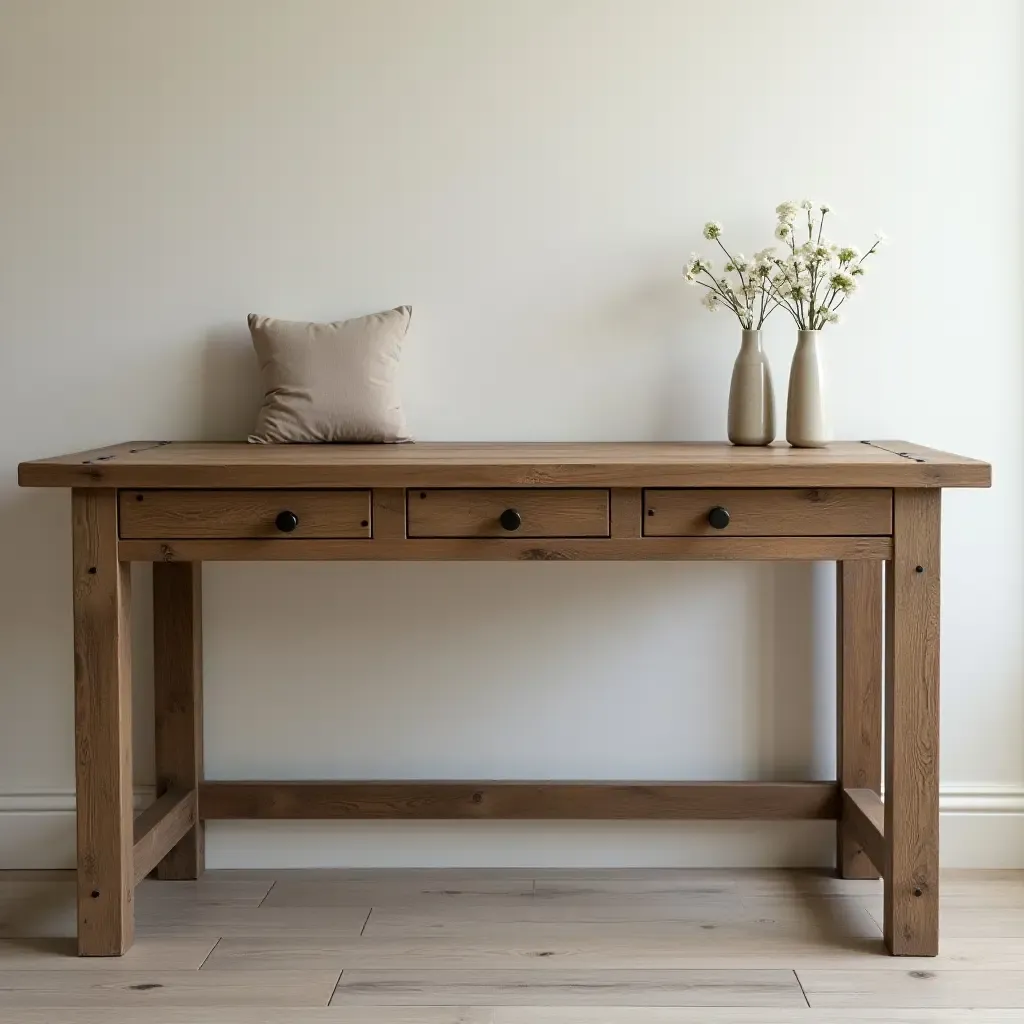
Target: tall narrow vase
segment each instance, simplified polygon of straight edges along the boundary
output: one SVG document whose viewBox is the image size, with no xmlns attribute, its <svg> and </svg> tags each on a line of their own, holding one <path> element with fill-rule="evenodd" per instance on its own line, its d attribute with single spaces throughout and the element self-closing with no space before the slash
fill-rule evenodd
<svg viewBox="0 0 1024 1024">
<path fill-rule="evenodd" d="M 766 446 L 775 439 L 774 394 L 769 364 L 762 347 L 761 330 L 743 329 L 740 350 L 734 365 L 731 381 L 728 415 L 728 438 L 735 446 Z"/>
<path fill-rule="evenodd" d="M 797 344 L 792 363 L 789 383 L 786 438 L 793 447 L 820 448 L 827 446 L 830 439 L 830 433 L 824 410 L 824 393 L 822 368 L 818 344 L 820 331 L 814 330 L 799 330 Z"/>
</svg>

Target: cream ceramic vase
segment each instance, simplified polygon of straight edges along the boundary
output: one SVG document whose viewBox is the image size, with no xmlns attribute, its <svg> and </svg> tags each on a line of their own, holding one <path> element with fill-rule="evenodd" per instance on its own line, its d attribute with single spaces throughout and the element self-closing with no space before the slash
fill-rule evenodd
<svg viewBox="0 0 1024 1024">
<path fill-rule="evenodd" d="M 793 447 L 821 448 L 826 446 L 831 438 L 824 410 L 824 397 L 823 376 L 818 342 L 821 331 L 815 330 L 800 330 L 791 368 L 788 393 L 786 437 Z"/>
<path fill-rule="evenodd" d="M 769 364 L 762 347 L 761 330 L 743 329 L 741 347 L 734 365 L 731 381 L 728 412 L 728 437 L 732 444 L 742 446 L 766 446 L 775 439 L 774 393 Z"/>
</svg>

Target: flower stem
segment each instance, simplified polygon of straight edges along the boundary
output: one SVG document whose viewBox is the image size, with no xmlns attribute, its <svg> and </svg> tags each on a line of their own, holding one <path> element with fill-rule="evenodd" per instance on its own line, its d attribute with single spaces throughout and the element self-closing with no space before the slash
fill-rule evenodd
<svg viewBox="0 0 1024 1024">
<path fill-rule="evenodd" d="M 740 279 L 742 288 L 745 290 L 746 286 L 745 280 L 742 271 L 740 270 L 736 261 L 731 255 L 725 247 L 718 236 L 716 236 L 715 240 L 735 269 Z"/>
</svg>

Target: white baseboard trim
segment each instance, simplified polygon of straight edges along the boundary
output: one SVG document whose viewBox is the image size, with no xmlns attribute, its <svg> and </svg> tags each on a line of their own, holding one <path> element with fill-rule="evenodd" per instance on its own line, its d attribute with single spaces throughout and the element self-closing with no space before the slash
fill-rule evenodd
<svg viewBox="0 0 1024 1024">
<path fill-rule="evenodd" d="M 827 866 L 833 853 L 830 823 L 675 823 L 372 822 L 233 822 L 211 825 L 208 838 L 209 867 L 348 867 L 587 866 L 591 867 L 694 866 L 750 867 Z M 976 868 L 1024 868 L 1024 786 L 949 786 L 940 791 L 942 866 Z M 74 791 L 40 791 L 0 794 L 0 869 L 63 868 L 74 866 Z M 135 807 L 140 810 L 155 798 L 152 786 L 135 789 Z"/>
</svg>

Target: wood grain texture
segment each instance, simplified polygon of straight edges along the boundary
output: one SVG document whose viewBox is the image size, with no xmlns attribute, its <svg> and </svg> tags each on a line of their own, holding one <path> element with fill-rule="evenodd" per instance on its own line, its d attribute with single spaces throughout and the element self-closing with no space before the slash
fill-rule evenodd
<svg viewBox="0 0 1024 1024">
<path fill-rule="evenodd" d="M 858 1024 L 928 1024 L 996 1024 L 1017 1019 L 1014 1010 L 925 1010 L 888 1008 L 879 1010 L 865 1008 L 849 1009 L 806 1009 L 802 1010 L 763 1008 L 682 1008 L 661 1009 L 642 1007 L 602 1008 L 599 1024 L 847 1024 L 852 1021 Z M 497 1007 L 486 1024 L 595 1024 L 587 1009 L 534 1007 L 513 1008 Z M 358 1024 L 415 1024 L 411 1022 L 373 1018 Z M 289 1021 L 288 1024 L 307 1024 L 303 1021 Z M 343 1024 L 354 1024 L 355 1016 Z M 112 1020 L 102 1024 L 119 1024 Z M 425 1020 L 422 1024 L 435 1024 Z"/>
<path fill-rule="evenodd" d="M 602 1006 L 596 1020 L 593 1006 L 525 1006 L 381 1006 L 283 1007 L 214 1007 L 197 1009 L 175 1008 L 162 1009 L 157 1024 L 796 1024 L 988 1024 L 1020 1021 L 1019 1010 L 918 1009 L 795 1009 L 791 1007 L 750 1007 L 704 1006 L 698 1007 Z M 139 1010 L 128 1007 L 62 1009 L 60 1024 L 139 1024 Z M 0 1024 L 54 1024 L 52 1010 L 27 1008 L 0 1012 Z"/>
<path fill-rule="evenodd" d="M 643 529 L 643 511 L 642 507 L 643 491 L 639 488 L 615 488 L 610 491 L 611 499 L 610 509 L 611 515 L 611 537 L 620 540 L 635 540 L 642 537 Z"/>
<path fill-rule="evenodd" d="M 608 537 L 610 532 L 609 493 L 607 489 L 512 488 L 508 489 L 408 489 L 407 523 L 409 538 L 515 538 Z M 518 511 L 522 524 L 514 531 L 505 530 L 499 520 L 503 512 L 512 509 Z"/>
<path fill-rule="evenodd" d="M 765 488 L 761 489 L 648 489 L 644 491 L 643 535 L 651 537 L 702 536 L 709 537 L 740 536 L 817 536 L 821 535 L 856 536 L 887 535 L 891 533 L 892 495 L 890 490 L 857 488 L 837 489 L 798 489 Z M 731 522 L 723 529 L 714 529 L 707 520 L 710 510 L 716 507 L 728 509 Z"/>
<path fill-rule="evenodd" d="M 514 819 L 632 820 L 637 819 L 688 820 L 763 820 L 836 819 L 839 814 L 839 788 L 834 782 L 771 783 L 767 782 L 688 783 L 431 782 L 406 781 L 365 782 L 206 781 L 200 788 L 200 816 L 205 819 Z"/>
<path fill-rule="evenodd" d="M 431 1005 L 455 1003 L 459 1005 L 559 1005 L 592 1006 L 610 1005 L 713 1006 L 806 1006 L 803 995 L 792 971 L 722 970 L 694 971 L 594 971 L 568 970 L 540 974 L 508 970 L 478 969 L 470 971 L 378 970 L 343 971 L 330 1005 Z"/>
<path fill-rule="evenodd" d="M 272 879 L 242 879 L 234 877 L 231 872 L 218 871 L 195 880 L 183 880 L 168 884 L 157 878 L 145 880 L 137 886 L 135 896 L 137 910 L 176 903 L 182 905 L 212 907 L 256 907 L 263 903 L 274 883 Z"/>
<path fill-rule="evenodd" d="M 839 441 L 824 449 L 795 449 L 781 444 L 764 448 L 747 448 L 718 443 L 420 443 L 401 445 L 251 445 L 243 443 L 172 442 L 155 447 L 114 446 L 103 455 L 77 453 L 20 464 L 19 483 L 23 486 L 162 488 L 513 487 L 517 486 L 680 487 L 894 487 L 990 486 L 991 470 L 986 463 L 901 442 L 874 443 Z M 914 457 L 897 454 L 912 448 Z"/>
<path fill-rule="evenodd" d="M 201 564 L 191 562 L 161 563 L 153 565 L 153 633 L 154 669 L 155 759 L 158 794 L 173 790 L 188 792 L 196 790 L 203 776 L 202 605 Z M 205 863 L 205 826 L 197 819 L 192 827 L 156 866 L 157 877 L 167 880 L 195 879 L 202 873 Z"/>
<path fill-rule="evenodd" d="M 938 952 L 939 865 L 939 641 L 940 619 L 940 525 L 941 491 L 897 490 L 894 497 L 894 557 L 886 566 L 885 751 L 885 814 L 886 862 L 884 866 L 884 932 L 888 949 L 895 955 L 933 956 Z"/>
<path fill-rule="evenodd" d="M 122 957 L 78 957 L 74 938 L 44 937 L 32 939 L 0 939 L 0 971 L 65 970 L 98 974 L 104 971 L 198 970 L 207 960 L 217 940 L 209 937 L 153 938 L 137 942 Z"/>
<path fill-rule="evenodd" d="M 152 901 L 147 903 L 140 902 L 137 909 L 137 934 L 139 939 L 179 937 L 212 937 L 216 938 L 268 936 L 288 937 L 303 936 L 318 938 L 358 938 L 370 913 L 370 907 L 281 907 L 222 905 L 207 905 L 182 901 Z M 179 883 L 158 883 L 164 885 L 174 885 Z"/>
<path fill-rule="evenodd" d="M 867 561 L 842 561 L 836 566 L 837 664 L 837 773 L 841 786 L 847 789 L 865 789 L 880 794 L 882 767 L 882 636 L 883 600 L 882 563 Z M 837 827 L 837 868 L 841 878 L 873 879 L 878 877 L 878 860 L 872 861 L 858 841 L 844 814 Z"/>
<path fill-rule="evenodd" d="M 94 975 L 81 971 L 0 971 L 0 1008 L 45 1007 L 51 1010 L 66 1008 L 131 1006 L 142 1021 L 154 1020 L 150 1015 L 156 1007 L 276 1006 L 293 1007 L 325 1005 L 337 981 L 336 972 L 296 971 L 224 975 L 194 971 L 153 971 L 140 976 L 139 972 L 107 970 Z M 52 1021 L 65 1021 L 63 1014 L 53 1014 Z"/>
<path fill-rule="evenodd" d="M 881 799 L 875 791 L 867 789 L 843 789 L 843 823 L 847 828 L 850 842 L 856 844 L 857 848 L 868 860 L 871 866 L 885 865 L 886 845 L 884 833 L 884 809 Z M 869 873 L 859 874 L 855 877 L 878 876 L 877 871 L 873 870 Z"/>
<path fill-rule="evenodd" d="M 361 490 L 128 490 L 119 492 L 120 510 L 120 536 L 125 539 L 204 538 L 270 539 L 291 541 L 318 538 L 347 538 L 364 539 L 370 537 L 370 491 Z M 275 524 L 276 517 L 283 511 L 291 511 L 298 517 L 298 524 L 292 532 L 282 532 Z"/>
<path fill-rule="evenodd" d="M 461 906 L 471 904 L 489 907 L 532 901 L 534 884 L 532 879 L 517 880 L 511 875 L 508 883 L 483 879 L 479 883 L 468 877 L 460 878 L 457 872 L 451 872 L 448 880 L 436 883 L 418 882 L 399 872 L 393 881 L 350 881 L 292 880 L 284 878 L 276 882 L 264 901 L 264 906 L 439 906 Z"/>
<path fill-rule="evenodd" d="M 77 878 L 78 948 L 81 956 L 121 955 L 133 940 L 133 841 L 131 693 L 130 566 L 117 560 L 117 493 L 111 490 L 75 490 L 72 494 L 73 586 L 77 835 L 78 874 Z"/>
<path fill-rule="evenodd" d="M 136 885 L 152 871 L 160 860 L 194 827 L 197 821 L 197 795 L 195 789 L 183 792 L 171 789 L 167 791 L 137 817 L 134 822 L 133 877 Z"/>
<path fill-rule="evenodd" d="M 1024 970 L 959 971 L 955 970 L 889 971 L 801 970 L 797 973 L 811 1007 L 882 1008 L 942 1008 L 973 1007 L 1024 1008 Z"/>
<path fill-rule="evenodd" d="M 745 969 L 842 968 L 876 968 L 907 961 L 885 956 L 879 927 L 865 915 L 845 913 L 850 908 L 834 900 L 821 903 L 821 914 L 816 922 L 767 919 L 749 907 L 744 917 L 706 907 L 703 918 L 680 922 L 638 917 L 630 922 L 542 921 L 528 923 L 461 921 L 449 915 L 432 923 L 426 915 L 418 922 L 396 920 L 393 915 L 369 924 L 369 934 L 350 940 L 299 936 L 223 938 L 203 966 L 203 971 L 242 971 L 288 969 L 336 969 L 415 968 L 425 970 L 513 969 L 547 973 L 570 969 L 603 970 L 635 969 L 640 970 L 713 969 L 736 967 Z M 914 960 L 913 964 L 934 967 L 934 960 Z"/>
<path fill-rule="evenodd" d="M 574 561 L 579 560 L 656 561 L 784 561 L 879 560 L 891 557 L 892 539 L 879 537 L 674 538 L 545 540 L 511 538 L 376 540 L 371 542 L 350 540 L 295 540 L 280 544 L 257 540 L 121 540 L 119 556 L 129 561 L 315 561 L 376 560 L 437 561 Z"/>
<path fill-rule="evenodd" d="M 793 1024 L 857 1024 L 1020 1020 L 1024 873 L 943 873 L 944 939 L 939 958 L 883 957 L 881 931 L 858 907 L 878 883 L 837 879 L 820 872 L 604 869 L 545 869 L 533 871 L 535 899 L 521 894 L 531 888 L 529 873 L 488 870 L 320 870 L 278 871 L 215 871 L 192 883 L 144 882 L 135 895 L 141 932 L 125 958 L 75 958 L 73 940 L 0 940 L 0 982 L 19 975 L 0 999 L 0 1024 L 362 1024 L 538 1024 L 681 1024 Z M 674 1003 L 702 1000 L 703 987 L 680 983 L 680 972 L 745 974 L 750 971 L 795 972 L 815 1007 L 759 1005 L 702 1007 L 593 1004 L 604 999 L 655 1002 L 671 991 Z M 0 921 L 6 899 L 49 905 L 58 897 L 74 915 L 74 882 L 72 873 L 34 878 L 0 872 Z M 360 934 L 369 907 L 326 906 L 344 888 L 383 901 Z M 208 900 L 256 899 L 268 889 L 302 905 L 215 905 Z M 357 981 L 358 993 L 326 1007 L 340 972 Z M 567 993 L 603 976 L 607 983 L 576 1002 Z M 439 1004 L 394 1005 L 408 988 Z M 509 995 L 472 1007 L 490 984 Z M 388 899 L 410 894 L 428 901 L 403 907 Z M 481 900 L 489 896 L 511 900 L 488 908 Z M 481 890 L 449 896 L 463 885 Z M 372 992 L 389 1005 L 369 1005 Z M 770 985 L 764 1002 L 776 998 Z"/>
<path fill-rule="evenodd" d="M 707 942 L 700 946 L 701 931 L 724 931 L 723 944 L 732 936 L 750 944 L 759 934 L 763 942 L 771 936 L 808 939 L 816 934 L 821 942 L 841 934 L 870 935 L 875 941 L 875 949 L 881 952 L 880 931 L 874 919 L 858 901 L 840 898 L 733 898 L 717 902 L 680 899 L 659 901 L 603 901 L 599 899 L 564 907 L 538 899 L 487 903 L 475 901 L 375 907 L 362 936 L 369 939 L 392 938 L 474 941 L 474 937 L 496 942 L 511 936 L 539 942 L 574 931 L 578 940 L 582 927 L 593 927 L 595 936 L 620 941 L 630 936 L 640 942 L 644 926 L 651 928 L 651 938 L 674 938 L 691 953 L 707 950 Z"/>
<path fill-rule="evenodd" d="M 376 542 L 405 540 L 406 535 L 406 496 L 403 488 L 375 488 L 372 493 L 372 536 Z"/>
</svg>

